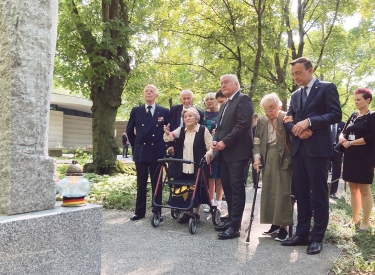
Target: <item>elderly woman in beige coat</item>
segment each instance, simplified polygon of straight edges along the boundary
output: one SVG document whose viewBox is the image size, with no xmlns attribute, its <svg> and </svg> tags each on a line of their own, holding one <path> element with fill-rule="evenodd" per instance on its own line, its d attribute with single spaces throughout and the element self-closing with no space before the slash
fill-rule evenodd
<svg viewBox="0 0 375 275">
<path fill-rule="evenodd" d="M 293 224 L 293 214 L 291 204 L 291 160 L 289 146 L 290 142 L 288 133 L 284 130 L 283 121 L 286 113 L 281 110 L 282 103 L 275 93 L 264 95 L 260 103 L 265 114 L 259 117 L 254 138 L 254 146 L 253 150 L 254 160 L 253 168 L 259 171 L 259 166 L 262 160 L 264 167 L 262 171 L 262 187 L 260 213 L 260 223 L 267 224 L 271 224 L 271 228 L 262 234 L 266 235 L 270 235 L 278 233 L 275 240 L 282 241 L 288 238 L 287 226 Z"/>
</svg>

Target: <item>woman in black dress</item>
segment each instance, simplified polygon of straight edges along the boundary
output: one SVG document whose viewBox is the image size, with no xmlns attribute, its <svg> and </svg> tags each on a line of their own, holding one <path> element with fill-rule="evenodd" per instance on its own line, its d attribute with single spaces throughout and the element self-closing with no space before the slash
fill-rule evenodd
<svg viewBox="0 0 375 275">
<path fill-rule="evenodd" d="M 370 187 L 374 177 L 375 155 L 375 112 L 369 111 L 369 105 L 372 100 L 372 95 L 370 90 L 363 88 L 354 91 L 354 99 L 356 107 L 358 111 L 352 114 L 348 120 L 342 132 L 339 137 L 339 141 L 345 148 L 343 168 L 343 179 L 349 182 L 351 194 L 352 221 L 348 225 L 356 225 L 359 221 L 359 216 L 361 205 L 362 205 L 363 214 L 362 221 L 358 230 L 363 231 L 368 230 L 369 226 L 369 221 L 373 205 L 373 199 Z"/>
</svg>

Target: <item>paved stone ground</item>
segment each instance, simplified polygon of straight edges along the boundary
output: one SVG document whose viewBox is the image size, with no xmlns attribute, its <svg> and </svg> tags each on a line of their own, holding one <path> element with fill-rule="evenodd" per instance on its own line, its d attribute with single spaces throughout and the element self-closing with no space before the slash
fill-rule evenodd
<svg viewBox="0 0 375 275">
<path fill-rule="evenodd" d="M 341 250 L 334 245 L 324 244 L 322 253 L 315 255 L 306 255 L 306 246 L 284 247 L 270 236 L 262 236 L 262 232 L 268 230 L 269 225 L 259 225 L 259 200 L 261 189 L 259 189 L 254 221 L 249 243 L 246 243 L 246 235 L 244 230 L 249 224 L 254 188 L 248 186 L 247 191 L 247 199 L 242 226 L 242 230 L 240 238 L 229 240 L 218 240 L 217 233 L 214 229 L 211 220 L 210 214 L 205 214 L 201 211 L 201 222 L 197 228 L 197 232 L 194 236 L 189 233 L 187 225 L 178 224 L 170 215 L 168 209 L 164 209 L 164 221 L 157 228 L 153 228 L 150 222 L 151 212 L 146 213 L 146 218 L 135 222 L 128 220 L 132 213 L 121 211 L 103 211 L 102 275 L 114 275 L 131 274 L 135 275 L 186 274 L 211 274 L 215 275 L 224 274 L 294 274 L 315 275 L 328 274 Z M 343 188 L 343 182 L 339 186 Z"/>
</svg>

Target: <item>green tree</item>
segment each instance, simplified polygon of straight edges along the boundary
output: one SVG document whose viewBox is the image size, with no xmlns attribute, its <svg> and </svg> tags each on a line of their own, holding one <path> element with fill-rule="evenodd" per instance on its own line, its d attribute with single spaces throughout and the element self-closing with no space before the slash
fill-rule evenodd
<svg viewBox="0 0 375 275">
<path fill-rule="evenodd" d="M 93 171 L 101 174 L 114 172 L 117 156 L 119 149 L 114 139 L 114 124 L 118 108 L 121 106 L 124 86 L 131 70 L 132 54 L 131 39 L 136 33 L 140 33 L 150 25 L 152 21 L 143 19 L 146 15 L 148 5 L 150 5 L 151 1 L 119 0 L 60 0 L 59 5 L 59 17 L 57 51 L 55 70 L 55 79 L 56 85 L 61 85 L 73 91 L 79 91 L 92 100 L 93 163 L 84 167 L 86 171 Z"/>
</svg>

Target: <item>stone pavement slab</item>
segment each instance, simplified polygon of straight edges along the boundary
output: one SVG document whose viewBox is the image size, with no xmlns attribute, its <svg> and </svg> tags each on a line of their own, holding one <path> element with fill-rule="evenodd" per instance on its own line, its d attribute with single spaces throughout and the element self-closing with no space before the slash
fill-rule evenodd
<svg viewBox="0 0 375 275">
<path fill-rule="evenodd" d="M 259 189 L 254 221 L 249 243 L 245 243 L 247 234 L 243 231 L 249 224 L 254 188 L 248 186 L 247 191 L 247 201 L 242 225 L 241 238 L 230 240 L 218 240 L 216 232 L 211 221 L 210 214 L 206 214 L 201 211 L 201 221 L 198 225 L 196 235 L 191 235 L 188 231 L 188 226 L 179 224 L 170 215 L 169 209 L 163 209 L 164 220 L 157 228 L 153 228 L 150 222 L 151 215 L 150 211 L 146 214 L 146 218 L 135 222 L 128 220 L 132 213 L 121 211 L 103 211 L 102 252 L 102 275 L 143 274 L 153 275 L 168 274 L 211 274 L 215 275 L 224 274 L 294 274 L 315 275 L 328 274 L 341 250 L 334 245 L 324 244 L 322 253 L 315 255 L 306 255 L 306 246 L 284 247 L 270 236 L 263 236 L 262 232 L 268 230 L 270 225 L 259 224 L 259 201 L 261 189 Z"/>
</svg>

